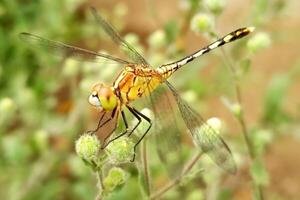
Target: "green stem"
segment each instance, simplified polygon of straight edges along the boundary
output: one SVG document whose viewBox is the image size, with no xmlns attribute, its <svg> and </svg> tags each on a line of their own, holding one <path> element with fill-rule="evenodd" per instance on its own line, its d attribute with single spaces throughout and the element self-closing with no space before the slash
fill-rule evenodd
<svg viewBox="0 0 300 200">
<path fill-rule="evenodd" d="M 198 152 L 186 165 L 183 169 L 179 176 L 178 176 L 170 182 L 167 185 L 157 192 L 150 196 L 150 199 L 156 199 L 160 197 L 175 186 L 179 184 L 184 176 L 189 172 L 190 172 L 193 167 L 197 162 L 199 160 L 203 153 L 202 152 Z"/>
<path fill-rule="evenodd" d="M 256 158 L 251 140 L 249 137 L 249 134 L 247 126 L 245 120 L 244 112 L 242 108 L 242 102 L 241 91 L 239 82 L 238 77 L 238 73 L 233 63 L 229 61 L 229 57 L 223 49 L 222 50 L 225 64 L 228 66 L 233 76 L 237 101 L 241 108 L 240 114 L 237 117 L 238 120 L 242 129 L 242 133 L 246 144 L 249 155 L 251 159 L 251 166 Z M 255 180 L 252 180 L 255 193 L 257 193 L 257 196 L 259 200 L 264 200 L 263 189 L 261 185 L 257 184 Z"/>
<path fill-rule="evenodd" d="M 104 189 L 104 186 L 102 180 L 103 180 L 102 173 L 101 169 L 97 171 L 96 170 L 97 183 L 97 187 L 99 190 L 99 191 L 95 199 L 96 200 L 102 200 L 102 193 Z"/>
<path fill-rule="evenodd" d="M 151 184 L 149 170 L 148 162 L 147 149 L 147 140 L 145 139 L 143 140 L 142 153 L 142 161 L 144 170 L 144 174 L 146 185 L 146 187 L 147 191 L 146 191 L 148 196 L 151 196 Z"/>
</svg>

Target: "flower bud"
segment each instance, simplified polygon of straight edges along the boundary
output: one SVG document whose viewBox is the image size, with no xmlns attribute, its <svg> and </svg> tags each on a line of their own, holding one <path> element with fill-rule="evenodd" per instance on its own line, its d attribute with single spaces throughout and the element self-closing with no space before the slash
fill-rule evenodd
<svg viewBox="0 0 300 200">
<path fill-rule="evenodd" d="M 231 105 L 231 110 L 234 115 L 238 118 L 240 118 L 242 110 L 242 108 L 240 104 L 236 103 L 235 103 Z"/>
<path fill-rule="evenodd" d="M 118 164 L 126 162 L 128 162 L 132 159 L 134 151 L 133 153 L 133 150 L 134 144 L 128 137 L 124 136 L 117 139 L 110 143 L 105 149 L 110 159 L 113 163 Z"/>
<path fill-rule="evenodd" d="M 125 183 L 128 177 L 128 176 L 124 170 L 120 168 L 116 167 L 114 167 L 110 169 L 108 175 L 104 178 L 103 183 L 104 187 L 104 191 L 107 195 L 107 193 L 111 193 L 115 188 Z"/>
<path fill-rule="evenodd" d="M 226 4 L 225 0 L 204 0 L 203 5 L 204 3 L 204 6 L 208 8 L 210 11 L 216 15 L 218 15 L 223 11 Z"/>
<path fill-rule="evenodd" d="M 36 131 L 33 136 L 32 138 L 32 142 L 35 149 L 36 148 L 37 151 L 43 153 L 41 152 L 45 152 L 48 148 L 48 134 L 46 130 L 41 129 L 41 130 Z"/>
<path fill-rule="evenodd" d="M 95 135 L 87 134 L 83 134 L 76 142 L 75 147 L 77 155 L 81 158 L 87 161 L 92 161 L 96 158 L 100 147 L 100 143 L 98 139 Z"/>
<path fill-rule="evenodd" d="M 256 34 L 249 39 L 247 43 L 247 48 L 253 53 L 255 53 L 260 50 L 269 47 L 271 44 L 271 40 L 269 34 L 261 32 Z"/>
<path fill-rule="evenodd" d="M 201 14 L 199 13 L 194 16 L 191 21 L 191 29 L 196 32 L 199 33 L 205 33 L 211 31 L 214 25 L 214 21 L 212 17 L 210 15 L 206 14 Z"/>
<path fill-rule="evenodd" d="M 8 125 L 11 121 L 11 120 L 16 112 L 17 108 L 16 104 L 15 103 L 12 99 L 8 97 L 3 97 L 5 98 L 0 99 L 0 125 L 3 124 L 4 124 Z"/>
<path fill-rule="evenodd" d="M 150 47 L 157 49 L 162 47 L 167 44 L 166 43 L 167 40 L 165 32 L 162 30 L 158 30 L 153 33 L 152 33 L 148 39 L 148 44 L 149 42 Z"/>
<path fill-rule="evenodd" d="M 10 98 L 8 97 L 4 97 L 6 98 L 2 98 L 0 101 L 0 113 L 5 115 L 9 113 L 14 112 L 16 108 L 15 102 Z"/>
</svg>

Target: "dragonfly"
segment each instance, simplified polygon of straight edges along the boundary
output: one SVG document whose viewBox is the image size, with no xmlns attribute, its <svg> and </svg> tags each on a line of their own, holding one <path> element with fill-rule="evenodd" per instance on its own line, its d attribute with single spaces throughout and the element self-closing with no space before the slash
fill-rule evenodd
<svg viewBox="0 0 300 200">
<path fill-rule="evenodd" d="M 92 91 L 88 99 L 90 104 L 102 113 L 96 129 L 89 133 L 94 134 L 107 124 L 113 122 L 112 128 L 104 133 L 105 137 L 100 148 L 104 149 L 113 141 L 125 135 L 131 136 L 141 124 L 142 120 L 148 123 L 147 128 L 133 146 L 133 157 L 131 161 L 135 161 L 136 150 L 138 146 L 150 130 L 153 124 L 153 120 L 135 108 L 132 104 L 135 100 L 153 96 L 158 88 L 164 86 L 175 100 L 176 104 L 186 128 L 191 134 L 193 140 L 201 150 L 209 156 L 216 164 L 230 173 L 236 173 L 236 168 L 235 163 L 230 149 L 220 135 L 206 123 L 203 117 L 199 114 L 181 98 L 179 94 L 173 86 L 167 79 L 182 67 L 199 57 L 219 47 L 244 37 L 253 32 L 254 28 L 250 27 L 240 28 L 227 34 L 208 45 L 177 61 L 159 66 L 155 68 L 151 66 L 141 54 L 136 49 L 123 39 L 113 26 L 100 15 L 95 8 L 91 7 L 91 12 L 97 23 L 116 44 L 129 52 L 130 61 L 110 55 L 73 46 L 59 42 L 47 39 L 37 35 L 25 32 L 20 33 L 20 38 L 28 44 L 45 48 L 48 52 L 52 52 L 82 60 L 93 61 L 100 59 L 106 59 L 117 63 L 122 66 L 121 72 L 117 76 L 112 85 L 101 83 L 97 83 L 92 87 Z M 131 113 L 133 117 L 137 119 L 137 123 L 130 129 L 125 110 L 127 109 L 127 115 Z M 122 120 L 126 130 L 116 136 L 113 134 L 118 125 Z M 202 132 L 199 127 L 206 126 L 206 131 Z M 156 114 L 163 111 L 158 108 Z"/>
</svg>

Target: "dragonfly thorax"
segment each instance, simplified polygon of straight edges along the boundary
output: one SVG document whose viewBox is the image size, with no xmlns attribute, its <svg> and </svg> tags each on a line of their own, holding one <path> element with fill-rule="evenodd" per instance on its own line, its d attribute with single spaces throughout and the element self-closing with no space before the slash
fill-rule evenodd
<svg viewBox="0 0 300 200">
<path fill-rule="evenodd" d="M 102 83 L 98 83 L 92 87 L 92 92 L 90 96 L 89 97 L 89 102 L 90 104 L 98 109 L 102 109 L 106 111 L 110 111 L 114 109 L 118 104 L 118 99 L 115 94 L 112 87 L 104 84 Z"/>
</svg>

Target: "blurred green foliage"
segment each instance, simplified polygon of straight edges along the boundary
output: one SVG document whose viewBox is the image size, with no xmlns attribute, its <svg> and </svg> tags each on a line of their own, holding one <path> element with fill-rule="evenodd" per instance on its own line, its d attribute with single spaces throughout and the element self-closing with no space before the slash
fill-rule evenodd
<svg viewBox="0 0 300 200">
<path fill-rule="evenodd" d="M 99 48 L 99 45 L 108 41 L 99 30 L 88 10 L 87 4 L 92 3 L 81 0 L 54 1 L 46 0 L 26 1 L 4 0 L 0 2 L 0 167 L 0 199 L 9 199 L 13 200 L 28 199 L 92 199 L 100 193 L 97 177 L 87 163 L 82 161 L 80 157 L 75 155 L 75 142 L 79 135 L 97 123 L 97 119 L 92 116 L 87 100 L 90 87 L 97 82 L 111 82 L 120 68 L 108 62 L 96 63 L 78 62 L 71 59 L 54 56 L 45 51 L 29 48 L 19 39 L 18 34 L 24 31 L 35 33 L 44 37 L 93 49 Z M 263 30 L 272 17 L 279 17 L 287 7 L 285 0 L 255 0 L 247 16 L 249 23 L 257 27 L 257 31 L 247 41 L 239 41 L 221 55 L 211 81 L 200 80 L 196 77 L 214 57 L 203 58 L 190 64 L 188 70 L 183 70 L 171 80 L 182 92 L 183 97 L 196 108 L 203 111 L 209 110 L 204 102 L 205 99 L 223 95 L 225 104 L 234 117 L 239 118 L 243 110 L 243 105 L 238 104 L 232 94 L 234 89 L 232 76 L 225 67 L 232 58 L 238 67 L 236 76 L 238 84 L 245 85 L 252 68 L 251 59 L 267 48 L 272 48 L 273 42 L 272 34 Z M 285 110 L 285 102 L 288 90 L 299 78 L 299 63 L 293 67 L 274 75 L 269 83 L 262 101 L 263 110 L 255 125 L 248 126 L 256 158 L 251 166 L 247 162 L 249 156 L 240 130 L 233 136 L 232 149 L 239 168 L 248 169 L 254 183 L 266 187 L 270 184 L 271 177 L 264 165 L 263 159 L 269 146 L 279 136 L 278 132 L 287 132 L 298 117 Z M 124 38 L 148 58 L 154 66 L 179 58 L 187 54 L 182 45 L 183 32 L 191 32 L 204 36 L 206 40 L 213 41 L 218 32 L 218 18 L 231 2 L 223 0 L 206 1 L 189 0 L 178 3 L 181 11 L 176 17 L 168 20 L 156 30 L 141 39 L 139 35 L 128 33 Z M 179 181 L 180 185 L 164 194 L 163 199 L 232 199 L 238 186 L 224 183 L 229 177 L 204 156 L 189 174 Z M 118 164 L 118 169 L 111 165 L 104 169 L 104 184 L 107 188 L 106 193 L 108 199 L 142 199 L 148 195 L 143 166 L 139 164 Z M 169 183 L 167 170 L 163 167 L 157 156 L 153 155 L 149 168 L 151 172 L 151 186 L 152 192 L 158 191 Z M 101 10 L 121 32 L 125 27 L 123 18 L 131 13 L 125 3 L 116 3 L 111 10 Z M 195 148 L 187 142 L 182 146 L 187 156 L 195 152 Z M 156 147 L 149 145 L 149 154 L 154 154 Z M 157 9 L 156 13 L 165 12 Z M 184 27 L 181 23 L 188 23 Z M 183 31 L 182 27 L 188 29 Z"/>
</svg>

